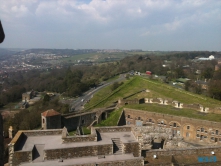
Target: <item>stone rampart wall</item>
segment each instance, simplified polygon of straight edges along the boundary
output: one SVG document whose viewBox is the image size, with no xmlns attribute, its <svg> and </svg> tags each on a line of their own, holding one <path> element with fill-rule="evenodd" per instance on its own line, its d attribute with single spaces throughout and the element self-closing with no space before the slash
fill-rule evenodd
<svg viewBox="0 0 221 166">
<path fill-rule="evenodd" d="M 21 151 L 23 152 L 14 152 L 13 156 L 9 162 L 9 165 L 12 166 L 18 166 L 20 163 L 25 162 L 30 162 L 32 159 L 32 152 L 30 151 L 26 151 L 28 152 Z"/>
<path fill-rule="evenodd" d="M 160 149 L 148 151 L 146 151 L 146 157 L 153 157 L 153 155 L 161 156 L 165 156 L 180 155 L 178 156 L 183 155 L 189 155 L 193 154 L 196 155 L 211 154 L 212 150 L 215 154 L 217 153 L 221 153 L 221 148 L 220 146 L 218 147 L 211 147 L 195 148 L 197 147 L 193 148 L 177 149 L 170 149 L 172 150 L 166 149 Z"/>
<path fill-rule="evenodd" d="M 23 132 L 26 136 L 30 137 L 28 136 L 37 136 L 52 135 L 61 135 L 62 133 L 62 129 L 52 129 L 50 130 L 34 130 L 24 131 L 20 131 Z"/>
<path fill-rule="evenodd" d="M 84 142 L 97 141 L 97 136 L 95 135 L 85 135 L 87 136 L 84 135 L 82 136 L 69 136 L 65 138 L 63 138 L 63 143 L 76 142 Z"/>
<path fill-rule="evenodd" d="M 104 133 L 105 131 L 105 133 L 110 132 L 127 132 L 131 131 L 131 127 L 129 126 L 118 126 L 114 127 L 107 127 L 97 128 L 93 128 L 96 130 L 100 133 Z"/>
<path fill-rule="evenodd" d="M 104 155 L 108 155 L 113 154 L 113 145 L 111 144 L 107 144 L 105 145 L 87 146 L 83 147 L 79 147 L 67 148 L 61 149 L 45 150 L 45 159 L 48 160 L 53 160 L 61 158 L 66 159 L 71 157 L 72 158 L 76 158 L 90 156 Z"/>
<path fill-rule="evenodd" d="M 184 138 L 186 141 L 191 140 L 199 142 L 221 144 L 221 124 L 220 122 L 216 122 L 204 120 L 190 118 L 178 116 L 170 115 L 159 113 L 145 111 L 126 108 L 124 110 L 126 122 L 126 124 L 140 125 L 147 126 L 159 126 L 165 128 L 170 128 L 175 132 L 176 136 L 180 136 Z"/>
<path fill-rule="evenodd" d="M 134 157 L 140 157 L 141 155 L 141 148 L 139 143 L 137 142 L 133 142 L 135 143 L 126 143 L 122 144 L 124 145 L 124 153 L 127 154 L 129 153 L 133 153 Z"/>
</svg>

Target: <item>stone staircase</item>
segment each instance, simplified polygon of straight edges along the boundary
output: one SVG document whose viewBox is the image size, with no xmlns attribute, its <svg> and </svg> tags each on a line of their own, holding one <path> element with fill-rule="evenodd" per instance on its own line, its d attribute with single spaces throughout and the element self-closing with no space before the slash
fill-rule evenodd
<svg viewBox="0 0 221 166">
<path fill-rule="evenodd" d="M 113 146 L 113 154 L 117 155 L 118 154 L 122 154 L 123 152 L 123 146 L 120 140 L 120 138 L 112 138 Z"/>
</svg>

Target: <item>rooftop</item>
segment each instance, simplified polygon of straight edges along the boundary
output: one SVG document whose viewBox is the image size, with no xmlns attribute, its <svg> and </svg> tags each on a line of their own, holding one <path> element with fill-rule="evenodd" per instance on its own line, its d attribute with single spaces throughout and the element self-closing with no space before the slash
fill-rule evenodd
<svg viewBox="0 0 221 166">
<path fill-rule="evenodd" d="M 48 110 L 42 113 L 42 116 L 47 117 L 52 116 L 59 115 L 61 114 L 53 109 L 49 109 L 51 110 Z"/>
</svg>

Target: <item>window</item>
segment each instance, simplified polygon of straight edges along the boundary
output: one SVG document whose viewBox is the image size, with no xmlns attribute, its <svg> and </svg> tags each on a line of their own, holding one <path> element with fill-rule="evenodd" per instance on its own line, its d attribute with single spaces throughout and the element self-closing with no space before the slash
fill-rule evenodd
<svg viewBox="0 0 221 166">
<path fill-rule="evenodd" d="M 220 134 L 219 133 L 217 129 L 216 131 L 216 135 Z"/>
<path fill-rule="evenodd" d="M 130 118 L 130 115 L 128 115 L 128 118 Z"/>
<path fill-rule="evenodd" d="M 188 131 L 186 134 L 186 137 L 190 137 L 188 136 L 190 135 Z"/>
<path fill-rule="evenodd" d="M 45 122 L 45 120 L 43 118 L 42 121 L 43 125 Z"/>
<path fill-rule="evenodd" d="M 204 128 L 201 128 L 201 132 L 204 132 Z"/>
<path fill-rule="evenodd" d="M 204 138 L 207 138 L 207 136 L 204 136 Z"/>
<path fill-rule="evenodd" d="M 173 127 L 176 127 L 177 126 L 176 123 L 173 123 Z"/>
<path fill-rule="evenodd" d="M 149 119 L 149 122 L 152 122 L 152 119 Z"/>
<path fill-rule="evenodd" d="M 140 116 L 139 118 L 138 116 L 138 120 L 141 120 Z"/>
<path fill-rule="evenodd" d="M 190 129 L 190 126 L 187 126 L 187 129 Z"/>
<path fill-rule="evenodd" d="M 130 121 L 127 121 L 127 124 L 130 125 Z"/>
<path fill-rule="evenodd" d="M 200 137 L 198 133 L 197 136 L 198 137 Z"/>
<path fill-rule="evenodd" d="M 214 137 L 211 137 L 211 140 L 214 140 Z"/>
<path fill-rule="evenodd" d="M 220 143 L 221 142 L 221 138 L 219 138 Z"/>
</svg>

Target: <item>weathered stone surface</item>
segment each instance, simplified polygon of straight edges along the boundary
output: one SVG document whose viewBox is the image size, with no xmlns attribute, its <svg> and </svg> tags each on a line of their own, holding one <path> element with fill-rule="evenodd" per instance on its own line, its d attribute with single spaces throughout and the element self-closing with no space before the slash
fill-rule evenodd
<svg viewBox="0 0 221 166">
<path fill-rule="evenodd" d="M 92 146 L 79 147 L 69 148 L 61 149 L 45 150 L 46 158 L 44 159 L 48 160 L 52 160 L 60 158 L 62 158 L 66 159 L 71 157 L 72 158 L 76 158 L 88 156 L 94 156 L 101 155 L 112 154 L 113 152 L 113 145 L 111 144 L 108 145 Z"/>
<path fill-rule="evenodd" d="M 122 144 L 124 145 L 124 152 L 125 154 L 129 153 L 133 153 L 134 157 L 138 157 L 142 155 L 140 154 L 141 152 L 140 144 L 137 142 L 133 143 L 126 143 Z"/>
<path fill-rule="evenodd" d="M 178 116 L 164 114 L 145 111 L 126 108 L 124 108 L 124 112 L 126 119 L 126 124 L 135 125 L 137 125 L 138 121 L 137 119 L 140 119 L 140 123 L 144 126 L 158 126 L 164 128 L 170 128 L 172 131 L 173 137 L 181 137 L 185 139 L 183 140 L 190 141 L 194 141 L 202 143 L 209 143 L 214 144 L 221 145 L 221 124 L 220 122 L 216 122 L 204 120 L 190 118 Z M 162 123 L 163 120 L 163 125 Z"/>
<path fill-rule="evenodd" d="M 95 128 L 98 132 L 103 133 L 103 132 L 107 133 L 108 132 L 126 132 L 131 131 L 131 127 L 129 126 L 120 126 L 116 127 L 110 127 L 112 128 L 109 127 Z"/>
</svg>

